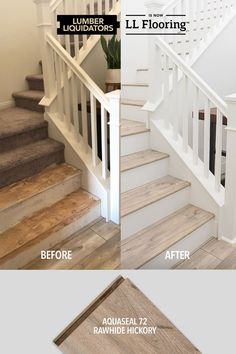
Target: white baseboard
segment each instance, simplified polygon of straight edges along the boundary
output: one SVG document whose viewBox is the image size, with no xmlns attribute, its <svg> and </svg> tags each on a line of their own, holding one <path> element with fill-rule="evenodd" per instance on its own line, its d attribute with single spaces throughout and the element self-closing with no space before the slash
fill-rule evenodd
<svg viewBox="0 0 236 354">
<path fill-rule="evenodd" d="M 1 110 L 15 106 L 14 105 L 14 100 L 8 100 L 10 101 L 0 102 L 0 110 Z"/>
<path fill-rule="evenodd" d="M 226 242 L 232 245 L 236 244 L 236 238 L 232 239 L 232 240 L 225 237 L 222 237 L 218 239 Z"/>
</svg>

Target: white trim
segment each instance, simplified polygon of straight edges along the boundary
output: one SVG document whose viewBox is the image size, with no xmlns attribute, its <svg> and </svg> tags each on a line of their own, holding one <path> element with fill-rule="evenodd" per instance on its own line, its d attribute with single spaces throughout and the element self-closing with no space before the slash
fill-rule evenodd
<svg viewBox="0 0 236 354">
<path fill-rule="evenodd" d="M 236 244 L 236 238 L 235 238 L 232 240 L 225 237 L 221 237 L 218 239 L 226 242 L 232 245 Z"/>
<path fill-rule="evenodd" d="M 14 100 L 8 100 L 10 101 L 0 102 L 0 110 L 1 110 L 15 106 L 14 105 Z"/>
</svg>

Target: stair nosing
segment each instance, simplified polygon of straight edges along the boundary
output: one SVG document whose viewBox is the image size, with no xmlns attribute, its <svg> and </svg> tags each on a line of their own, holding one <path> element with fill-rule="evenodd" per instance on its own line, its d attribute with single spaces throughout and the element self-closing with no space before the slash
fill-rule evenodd
<svg viewBox="0 0 236 354">
<path fill-rule="evenodd" d="M 66 176 L 66 177 L 63 181 L 54 183 L 52 186 L 45 187 L 45 188 L 39 191 L 38 191 L 30 196 L 20 199 L 7 206 L 3 208 L 0 207 L 0 213 L 7 210 L 17 206 L 25 202 L 30 199 L 35 197 L 51 189 L 52 188 L 59 186 L 59 185 L 68 181 L 74 178 L 82 175 L 82 171 L 78 169 L 77 171 L 76 169 L 74 174 L 70 176 Z M 31 177 L 27 177 L 22 180 L 14 183 L 12 184 L 15 184 L 20 183 L 30 178 Z M 2 187 L 0 190 L 4 188 L 6 188 L 7 187 Z"/>
<path fill-rule="evenodd" d="M 21 251 L 30 246 L 36 244 L 38 239 L 43 240 L 50 236 L 56 228 L 58 231 L 58 227 L 61 226 L 59 229 L 61 229 L 64 225 L 65 227 L 65 221 L 64 219 L 63 221 L 61 221 L 57 224 L 47 230 L 42 232 L 42 234 L 38 235 L 38 236 L 31 239 L 26 242 L 18 247 L 5 254 L 4 256 L 0 257 L 0 268 L 2 264 L 3 264 L 13 256 L 19 254 Z M 93 198 L 94 203 L 95 204 L 91 207 L 94 208 L 101 204 L 101 201 L 97 198 L 81 188 L 80 188 L 76 191 L 71 193 L 67 196 L 61 200 L 55 203 L 50 206 L 43 208 L 35 213 L 29 217 L 24 219 L 29 219 L 34 217 L 45 209 L 51 208 L 56 204 L 60 203 L 61 202 L 72 194 L 81 191 L 85 193 Z M 71 215 L 67 219 L 65 219 L 71 221 L 67 224 L 69 224 L 75 221 L 75 220 L 78 216 L 78 214 L 73 214 Z M 80 211 L 81 217 L 85 215 L 85 210 L 82 211 L 81 213 Z M 14 228 L 21 223 L 21 222 L 16 225 L 11 228 Z M 0 234 L 0 239 L 1 237 L 1 232 Z"/>
<path fill-rule="evenodd" d="M 143 107 L 145 105 L 146 101 L 140 100 L 141 101 L 137 100 L 128 99 L 125 99 L 121 100 L 121 105 L 131 106 L 136 107 Z"/>
<path fill-rule="evenodd" d="M 169 158 L 169 155 L 164 153 L 160 153 L 163 155 L 158 158 L 159 157 L 157 157 L 151 161 L 145 161 L 136 165 L 132 167 L 124 168 L 123 170 L 121 167 L 121 172 L 124 172 L 129 171 L 136 168 L 147 165 Z M 123 157 L 139 154 L 137 153 L 133 153 L 131 154 L 122 156 L 121 159 L 121 161 Z M 151 151 L 156 151 L 154 150 L 150 150 Z M 149 151 L 149 150 L 145 150 L 145 151 Z"/>
<path fill-rule="evenodd" d="M 149 87 L 149 84 L 143 83 L 135 83 L 133 84 L 124 84 L 121 86 L 128 87 Z"/>
<path fill-rule="evenodd" d="M 182 181 L 185 182 L 185 185 L 179 186 L 178 190 L 177 190 L 167 193 L 164 195 L 158 198 L 157 198 L 153 201 L 146 202 L 144 205 L 137 207 L 130 211 L 125 213 L 124 215 L 122 212 L 122 207 L 121 210 L 121 219 L 130 215 L 146 207 L 162 200 L 168 197 L 185 189 L 190 187 L 191 185 L 191 183 L 187 181 Z M 140 188 L 151 184 L 154 182 L 150 182 L 148 183 L 143 185 L 135 188 L 126 192 L 122 193 L 121 196 L 135 190 L 141 189 Z M 155 180 L 158 181 L 159 179 Z M 160 178 L 161 179 L 164 177 Z"/>
<path fill-rule="evenodd" d="M 199 224 L 192 228 L 192 230 L 185 233 L 177 240 L 172 243 L 161 250 L 144 262 L 137 262 L 135 263 L 140 264 L 134 269 L 139 269 L 146 264 L 150 262 L 154 259 L 159 256 L 168 249 L 184 239 L 197 230 L 205 224 L 209 222 L 216 217 L 213 213 L 206 211 L 201 208 L 197 207 L 199 209 L 205 212 L 209 215 L 207 220 L 203 222 L 199 222 Z M 188 207 L 194 207 L 194 205 L 190 204 L 186 204 L 188 205 L 171 214 L 165 217 L 159 221 L 149 226 L 148 226 L 140 231 L 136 232 L 135 234 L 130 236 L 123 241 L 121 246 L 126 245 L 131 242 L 137 238 L 137 236 L 142 236 L 140 235 L 145 234 L 146 231 L 156 227 L 161 224 L 167 220 L 172 216 L 176 214 L 181 214 L 181 211 L 187 208 Z"/>
</svg>

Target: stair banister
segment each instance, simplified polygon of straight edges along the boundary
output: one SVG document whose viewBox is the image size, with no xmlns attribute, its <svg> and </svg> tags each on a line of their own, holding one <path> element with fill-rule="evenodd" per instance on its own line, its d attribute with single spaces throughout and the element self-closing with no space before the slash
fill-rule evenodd
<svg viewBox="0 0 236 354">
<path fill-rule="evenodd" d="M 225 192 L 225 203 L 223 207 L 221 212 L 220 225 L 220 230 L 219 234 L 224 240 L 229 242 L 233 244 L 236 243 L 236 93 L 225 98 L 228 105 L 229 114 L 228 119 L 226 131 L 227 131 L 227 144 L 226 149 L 227 153 L 226 158 L 226 169 Z"/>
</svg>

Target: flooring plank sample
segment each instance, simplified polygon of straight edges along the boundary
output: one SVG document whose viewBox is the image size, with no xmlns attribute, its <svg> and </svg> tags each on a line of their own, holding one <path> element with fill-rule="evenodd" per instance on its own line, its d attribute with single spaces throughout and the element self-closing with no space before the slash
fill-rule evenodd
<svg viewBox="0 0 236 354">
<path fill-rule="evenodd" d="M 82 312 L 80 316 L 57 337 L 54 342 L 64 354 L 103 354 L 107 353 L 118 354 L 184 354 L 199 353 L 199 351 L 162 313 L 130 280 L 119 277 L 88 307 Z M 119 322 L 124 319 L 123 323 Z"/>
</svg>

